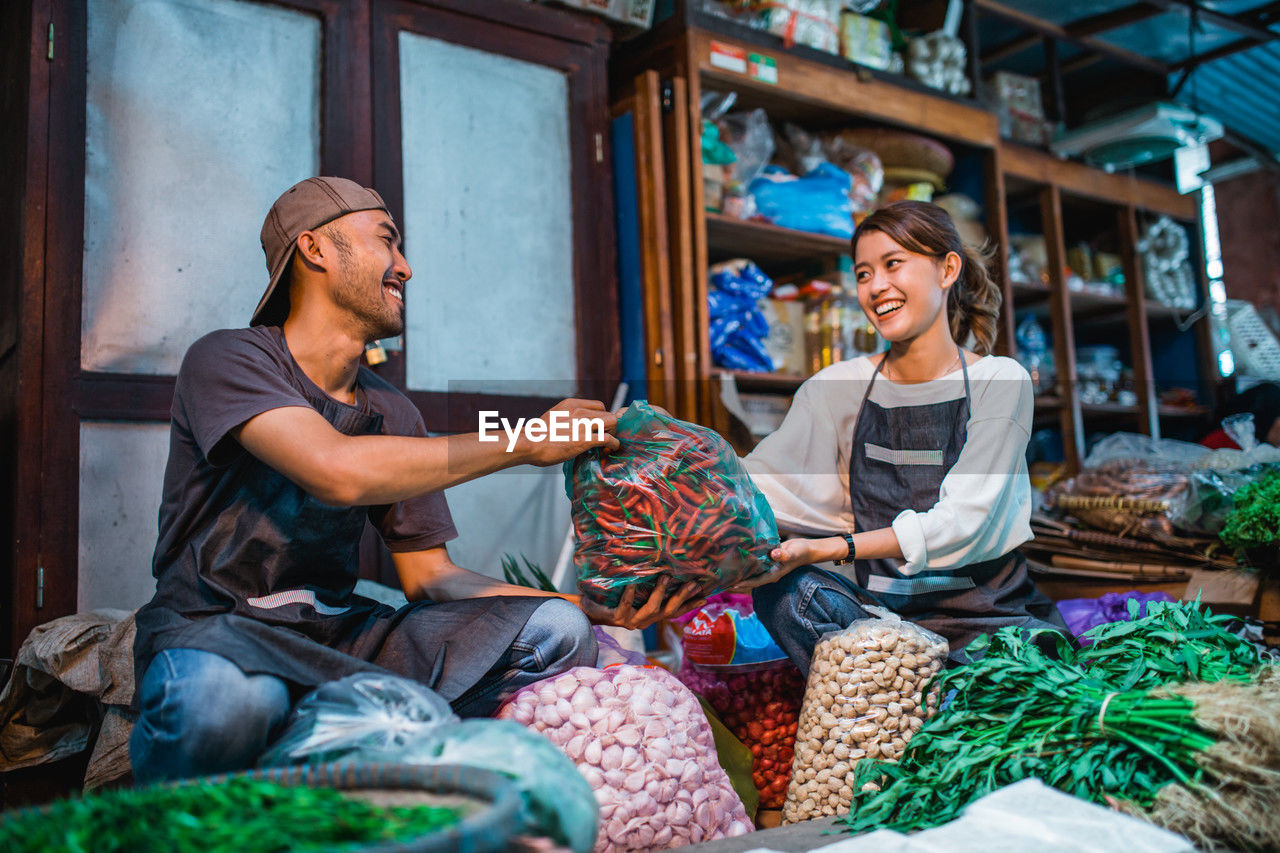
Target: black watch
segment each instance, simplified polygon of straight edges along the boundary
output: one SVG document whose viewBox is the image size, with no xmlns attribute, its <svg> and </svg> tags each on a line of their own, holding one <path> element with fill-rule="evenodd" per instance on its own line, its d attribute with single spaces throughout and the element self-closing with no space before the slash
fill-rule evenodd
<svg viewBox="0 0 1280 853">
<path fill-rule="evenodd" d="M 838 566 L 843 565 L 849 565 L 855 562 L 856 549 L 853 534 L 846 533 L 839 538 L 843 539 L 847 546 L 848 552 L 846 557 L 834 560 L 833 564 Z"/>
</svg>

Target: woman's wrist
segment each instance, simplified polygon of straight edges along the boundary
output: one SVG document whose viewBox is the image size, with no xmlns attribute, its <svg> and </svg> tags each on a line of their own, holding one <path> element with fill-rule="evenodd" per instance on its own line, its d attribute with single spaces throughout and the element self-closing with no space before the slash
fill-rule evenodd
<svg viewBox="0 0 1280 853">
<path fill-rule="evenodd" d="M 847 541 L 842 537 L 832 537 L 821 540 L 823 561 L 833 561 L 846 559 L 849 551 Z"/>
</svg>

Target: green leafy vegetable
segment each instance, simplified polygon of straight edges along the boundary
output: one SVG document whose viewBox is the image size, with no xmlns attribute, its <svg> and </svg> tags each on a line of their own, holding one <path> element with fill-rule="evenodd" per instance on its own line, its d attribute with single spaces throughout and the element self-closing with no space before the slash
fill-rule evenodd
<svg viewBox="0 0 1280 853">
<path fill-rule="evenodd" d="M 1280 554 L 1280 470 L 1272 469 L 1255 481 L 1245 486 L 1236 493 L 1232 510 L 1227 514 L 1220 537 L 1225 544 L 1237 550 L 1238 554 L 1253 549 L 1270 549 L 1273 555 Z"/>
<path fill-rule="evenodd" d="M 1204 755 L 1220 741 L 1202 725 L 1199 702 L 1167 686 L 1202 678 L 1227 679 L 1227 689 L 1255 689 L 1238 682 L 1249 680 L 1260 662 L 1258 651 L 1224 629 L 1225 617 L 1212 616 L 1195 603 L 1152 603 L 1145 618 L 1096 628 L 1090 634 L 1096 644 L 1078 653 L 1062 641 L 1055 661 L 1015 626 L 969 645 L 970 653 L 985 652 L 976 662 L 941 674 L 936 681 L 942 695 L 955 691 L 950 702 L 912 738 L 898 763 L 859 761 L 852 806 L 844 821 L 851 832 L 882 828 L 908 832 L 952 821 L 972 800 L 1026 777 L 1037 777 L 1056 788 L 1092 801 L 1125 800 L 1140 808 L 1152 807 L 1162 787 L 1176 783 L 1195 790 L 1207 782 Z"/>
<path fill-rule="evenodd" d="M 220 784 L 205 783 L 107 792 L 56 802 L 48 810 L 11 813 L 0 824 L 0 849 L 14 853 L 151 853 L 231 853 L 267 853 L 329 849 L 342 846 L 409 840 L 449 828 L 461 820 L 460 810 L 433 806 L 380 807 L 327 788 L 289 787 L 263 781 L 236 778 Z"/>
<path fill-rule="evenodd" d="M 532 577 L 526 576 L 512 555 L 505 553 L 502 559 L 502 565 L 505 581 L 511 584 L 528 587 L 550 592 L 557 592 L 556 587 L 536 563 L 531 562 L 526 556 L 521 555 L 521 559 Z"/>
</svg>

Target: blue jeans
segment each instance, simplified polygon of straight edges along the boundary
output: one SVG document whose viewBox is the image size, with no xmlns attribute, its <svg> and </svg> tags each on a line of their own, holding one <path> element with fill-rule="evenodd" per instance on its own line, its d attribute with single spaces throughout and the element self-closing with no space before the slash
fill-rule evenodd
<svg viewBox="0 0 1280 853">
<path fill-rule="evenodd" d="M 874 604 L 874 598 L 839 575 L 811 566 L 800 566 L 776 582 L 753 590 L 753 606 L 761 621 L 777 643 L 807 678 L 815 645 L 824 634 L 845 629 L 853 622 L 868 616 L 863 604 Z"/>
<path fill-rule="evenodd" d="M 130 751 L 135 782 L 147 783 L 251 768 L 272 740 L 281 733 L 293 703 L 288 682 L 263 674 L 247 675 L 227 659 L 209 652 L 181 648 L 162 651 L 152 660 L 136 692 L 140 715 L 131 736 Z M 526 686 L 576 666 L 594 666 L 597 658 L 596 641 L 583 611 L 563 599 L 548 599 L 532 615 L 510 648 L 476 685 L 451 704 L 460 716 L 488 716 L 510 695 Z"/>
</svg>

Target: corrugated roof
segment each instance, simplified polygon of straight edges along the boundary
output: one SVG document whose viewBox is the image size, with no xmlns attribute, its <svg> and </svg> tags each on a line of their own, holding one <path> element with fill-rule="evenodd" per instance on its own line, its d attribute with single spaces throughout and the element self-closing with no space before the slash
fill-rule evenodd
<svg viewBox="0 0 1280 853">
<path fill-rule="evenodd" d="M 1137 22 L 1091 34 L 1092 38 L 1174 67 L 1194 54 L 1199 55 L 1240 42 L 1242 34 L 1209 15 L 1199 14 L 1193 39 L 1190 32 L 1191 10 L 1165 2 L 1132 0 L 1003 0 L 1002 5 L 1071 31 L 1072 24 L 1146 6 L 1149 16 Z M 1244 49 L 1198 66 L 1179 89 L 1174 99 L 1221 121 L 1233 132 L 1280 156 L 1280 39 Z M 1198 8 L 1247 20 L 1264 21 L 1275 17 L 1275 3 L 1257 0 L 1200 0 Z M 1026 53 L 1010 58 L 1006 67 L 1029 74 L 1043 70 L 1043 54 L 1034 58 Z M 985 26 L 984 47 L 1006 40 L 1011 29 L 1006 21 Z M 1181 81 L 1182 71 L 1174 71 L 1168 80 L 1171 91 Z M 1280 35 L 1280 20 L 1268 28 Z M 1064 59 L 1075 51 L 1059 50 Z M 1073 84 L 1069 74 L 1065 85 Z M 1116 85 L 1118 95 L 1124 87 Z"/>
<path fill-rule="evenodd" d="M 1198 109 L 1222 122 L 1228 128 L 1280 156 L 1280 42 L 1255 47 L 1206 64 L 1197 70 L 1179 93 L 1179 100 Z"/>
</svg>

